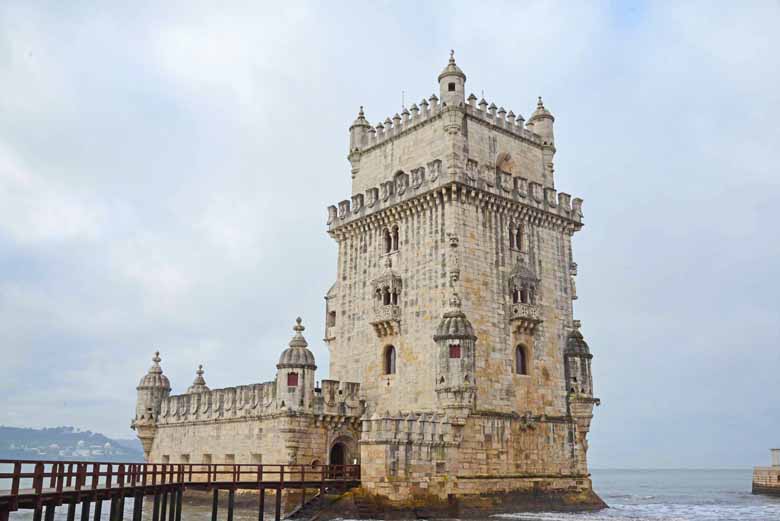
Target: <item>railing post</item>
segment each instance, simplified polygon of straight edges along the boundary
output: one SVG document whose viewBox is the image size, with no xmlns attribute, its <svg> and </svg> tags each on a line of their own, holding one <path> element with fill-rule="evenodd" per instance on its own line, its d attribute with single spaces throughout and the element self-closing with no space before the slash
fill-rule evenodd
<svg viewBox="0 0 780 521">
<path fill-rule="evenodd" d="M 82 500 L 81 507 L 81 515 L 80 517 L 81 521 L 89 521 L 90 507 L 90 498 L 86 498 Z"/>
<path fill-rule="evenodd" d="M 211 520 L 213 521 L 217 521 L 218 510 L 219 490 L 218 488 L 214 488 L 213 493 L 212 509 L 212 513 Z"/>
<path fill-rule="evenodd" d="M 176 516 L 174 521 L 181 521 L 182 501 L 183 498 L 184 486 L 180 487 L 177 494 L 176 509 Z"/>
<path fill-rule="evenodd" d="M 44 517 L 44 521 L 54 521 L 55 515 L 55 511 L 56 507 L 54 503 L 50 503 L 46 505 L 46 507 Z"/>
<path fill-rule="evenodd" d="M 141 492 L 136 492 L 134 499 L 133 510 L 133 515 L 132 517 L 133 521 L 141 521 L 143 505 L 144 495 L 143 491 L 139 491 Z"/>
<path fill-rule="evenodd" d="M 94 515 L 93 520 L 95 521 L 99 521 L 101 520 L 102 512 L 102 498 L 98 497 L 96 497 L 95 502 Z"/>
<path fill-rule="evenodd" d="M 233 521 L 233 516 L 235 496 L 235 488 L 231 487 L 229 490 L 228 500 L 227 521 Z"/>
<path fill-rule="evenodd" d="M 259 492 L 259 506 L 258 521 L 264 521 L 264 517 L 265 495 L 265 489 L 260 484 Z M 259 480 L 260 483 L 262 482 Z"/>
<path fill-rule="evenodd" d="M 75 513 L 76 501 L 75 497 L 73 498 L 72 498 L 68 504 L 67 512 L 67 516 L 66 517 L 67 521 L 74 521 L 75 519 Z"/>
<path fill-rule="evenodd" d="M 155 491 L 154 495 L 153 504 L 153 521 L 160 521 L 159 517 L 160 505 L 160 495 L 158 491 Z"/>
<path fill-rule="evenodd" d="M 325 487 L 325 466 L 321 464 L 321 470 L 320 491 L 320 497 L 321 501 L 324 501 Z"/>
<path fill-rule="evenodd" d="M 95 463 L 93 464 L 92 475 L 92 490 L 96 490 L 98 488 L 100 473 L 100 468 L 101 464 L 99 463 Z"/>
<path fill-rule="evenodd" d="M 168 498 L 169 492 L 165 489 L 163 489 L 162 493 L 160 513 L 160 521 L 165 521 L 167 512 Z"/>
<path fill-rule="evenodd" d="M 301 508 L 305 507 L 306 499 L 305 474 L 305 470 L 306 466 L 305 465 L 301 465 Z"/>
</svg>

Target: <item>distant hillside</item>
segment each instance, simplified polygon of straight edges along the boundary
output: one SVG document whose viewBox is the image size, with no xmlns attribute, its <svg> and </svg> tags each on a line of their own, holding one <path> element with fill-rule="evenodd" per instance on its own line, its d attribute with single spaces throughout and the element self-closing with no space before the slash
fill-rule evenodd
<svg viewBox="0 0 780 521">
<path fill-rule="evenodd" d="M 38 429 L 0 426 L 0 459 L 29 459 L 107 461 L 143 461 L 143 454 L 140 443 L 132 443 L 136 440 L 113 440 L 99 433 L 84 431 L 69 426 Z"/>
</svg>

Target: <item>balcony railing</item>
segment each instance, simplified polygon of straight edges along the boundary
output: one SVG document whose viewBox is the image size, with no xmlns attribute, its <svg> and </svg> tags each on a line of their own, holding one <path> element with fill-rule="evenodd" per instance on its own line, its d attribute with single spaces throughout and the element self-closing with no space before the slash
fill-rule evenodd
<svg viewBox="0 0 780 521">
<path fill-rule="evenodd" d="M 533 332 L 537 325 L 542 322 L 541 314 L 538 306 L 534 304 L 524 303 L 513 303 L 510 308 L 510 321 L 518 330 L 522 331 Z"/>
<path fill-rule="evenodd" d="M 389 304 L 374 307 L 370 323 L 379 337 L 386 336 L 400 333 L 401 310 L 398 305 Z"/>
</svg>

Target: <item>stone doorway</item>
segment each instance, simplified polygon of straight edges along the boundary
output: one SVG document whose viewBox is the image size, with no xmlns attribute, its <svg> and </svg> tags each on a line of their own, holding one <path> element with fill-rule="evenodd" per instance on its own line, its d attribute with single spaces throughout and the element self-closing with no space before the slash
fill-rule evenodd
<svg viewBox="0 0 780 521">
<path fill-rule="evenodd" d="M 329 461 L 331 465 L 344 465 L 348 463 L 347 459 L 348 455 L 347 452 L 347 448 L 344 443 L 340 442 L 335 442 L 331 448 L 330 452 Z"/>
</svg>

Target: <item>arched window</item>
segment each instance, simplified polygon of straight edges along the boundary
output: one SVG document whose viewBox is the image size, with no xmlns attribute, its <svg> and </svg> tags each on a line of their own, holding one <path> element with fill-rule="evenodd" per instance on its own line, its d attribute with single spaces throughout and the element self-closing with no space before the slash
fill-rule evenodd
<svg viewBox="0 0 780 521">
<path fill-rule="evenodd" d="M 461 358 L 461 348 L 460 344 L 450 344 L 449 347 L 449 358 L 453 359 L 457 359 Z"/>
<path fill-rule="evenodd" d="M 392 230 L 392 251 L 398 251 L 399 247 L 399 230 L 398 226 L 394 226 Z"/>
<path fill-rule="evenodd" d="M 509 229 L 509 235 L 510 249 L 515 249 L 515 229 L 513 224 L 510 224 Z"/>
<path fill-rule="evenodd" d="M 384 287 L 383 290 L 383 305 L 387 305 L 391 304 L 391 295 L 389 289 L 389 287 Z"/>
<path fill-rule="evenodd" d="M 520 291 L 520 302 L 523 303 L 529 303 L 528 290 L 527 288 L 523 287 Z"/>
<path fill-rule="evenodd" d="M 390 345 L 385 347 L 384 356 L 384 373 L 389 375 L 390 374 L 396 374 L 396 352 L 394 346 Z"/>
<path fill-rule="evenodd" d="M 394 305 L 398 305 L 398 294 L 397 290 L 394 290 L 391 294 L 391 304 Z"/>
<path fill-rule="evenodd" d="M 292 372 L 287 374 L 287 383 L 288 387 L 297 387 L 298 385 L 298 374 L 294 372 Z"/>
<path fill-rule="evenodd" d="M 522 345 L 518 345 L 516 348 L 516 373 L 522 375 L 528 375 L 527 355 L 526 348 Z"/>
<path fill-rule="evenodd" d="M 388 229 L 384 229 L 384 247 L 385 253 L 390 253 L 392 250 L 392 239 L 390 231 Z"/>
<path fill-rule="evenodd" d="M 523 251 L 524 247 L 523 246 L 523 226 L 519 224 L 515 231 L 514 242 L 514 247 L 518 250 Z"/>
</svg>

